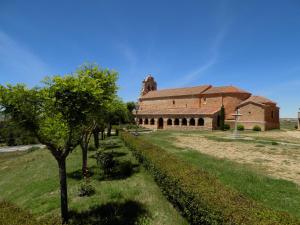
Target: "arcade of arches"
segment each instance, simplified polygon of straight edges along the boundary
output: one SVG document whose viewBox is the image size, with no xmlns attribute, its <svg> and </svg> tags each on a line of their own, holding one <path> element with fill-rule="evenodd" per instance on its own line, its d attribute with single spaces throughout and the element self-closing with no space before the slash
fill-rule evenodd
<svg viewBox="0 0 300 225">
<path fill-rule="evenodd" d="M 160 117 L 158 118 L 139 118 L 139 125 L 143 125 L 147 127 L 160 129 L 169 128 L 181 128 L 186 127 L 193 128 L 204 128 L 205 124 L 205 118 L 202 118 L 203 117 L 197 118 L 192 117 L 190 118 L 164 118 Z M 207 119 L 209 120 L 211 118 L 206 118 Z"/>
</svg>

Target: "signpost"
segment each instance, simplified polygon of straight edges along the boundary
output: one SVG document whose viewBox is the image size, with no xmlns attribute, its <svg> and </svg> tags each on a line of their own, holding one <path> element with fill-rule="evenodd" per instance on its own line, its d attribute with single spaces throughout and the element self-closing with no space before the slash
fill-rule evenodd
<svg viewBox="0 0 300 225">
<path fill-rule="evenodd" d="M 233 134 L 233 138 L 235 139 L 239 137 L 237 126 L 238 126 L 238 121 L 240 116 L 242 116 L 242 113 L 241 115 L 238 108 L 235 114 L 232 114 L 233 117 L 234 115 L 235 121 L 235 125 Z"/>
</svg>

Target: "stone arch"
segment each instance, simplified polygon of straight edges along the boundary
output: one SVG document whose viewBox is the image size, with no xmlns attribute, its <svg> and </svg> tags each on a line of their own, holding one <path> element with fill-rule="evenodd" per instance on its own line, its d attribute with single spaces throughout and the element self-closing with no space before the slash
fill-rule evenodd
<svg viewBox="0 0 300 225">
<path fill-rule="evenodd" d="M 204 119 L 203 118 L 199 118 L 198 121 L 198 126 L 204 126 Z"/>
<path fill-rule="evenodd" d="M 149 121 L 147 117 L 144 121 L 144 124 L 147 125 L 149 124 Z"/>
<path fill-rule="evenodd" d="M 155 125 L 155 121 L 154 118 L 151 118 L 150 123 L 150 125 Z"/>
<path fill-rule="evenodd" d="M 187 126 L 187 119 L 185 118 L 182 119 L 182 124 L 180 125 L 184 126 Z"/>
<path fill-rule="evenodd" d="M 164 121 L 163 118 L 159 118 L 158 120 L 158 124 L 157 128 L 159 129 L 163 129 L 164 125 Z"/>
<path fill-rule="evenodd" d="M 190 127 L 191 126 L 195 126 L 195 119 L 193 118 L 191 118 L 189 122 Z"/>
<path fill-rule="evenodd" d="M 179 119 L 177 118 L 175 118 L 174 123 L 174 125 L 178 126 L 179 124 Z"/>
<path fill-rule="evenodd" d="M 169 118 L 167 121 L 167 125 L 170 126 L 172 126 L 172 119 Z"/>
<path fill-rule="evenodd" d="M 141 118 L 140 117 L 139 122 L 140 125 L 143 124 L 143 119 Z"/>
</svg>

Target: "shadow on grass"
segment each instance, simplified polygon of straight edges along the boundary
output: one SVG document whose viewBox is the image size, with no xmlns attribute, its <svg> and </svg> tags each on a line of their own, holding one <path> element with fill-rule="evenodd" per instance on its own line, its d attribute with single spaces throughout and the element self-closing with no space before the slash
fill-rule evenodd
<svg viewBox="0 0 300 225">
<path fill-rule="evenodd" d="M 111 172 L 109 174 L 105 174 L 101 173 L 99 179 L 101 181 L 107 180 L 105 181 L 114 180 L 125 179 L 131 176 L 135 173 L 139 172 L 139 165 L 137 164 L 133 164 L 132 162 L 128 161 L 118 161 Z"/>
<path fill-rule="evenodd" d="M 122 157 L 127 155 L 129 153 L 121 152 L 116 152 L 112 151 L 111 153 L 113 157 Z M 96 158 L 97 153 L 95 154 L 94 154 L 90 156 L 89 157 L 89 158 L 96 159 L 97 157 Z M 105 152 L 104 150 L 103 152 Z"/>
<path fill-rule="evenodd" d="M 76 170 L 72 172 L 67 173 L 67 177 L 73 179 L 77 180 L 81 180 L 83 178 L 82 175 L 82 171 L 83 170 L 80 169 Z M 99 168 L 95 166 L 91 166 L 93 167 L 89 167 L 88 170 L 88 176 L 91 177 L 94 175 L 95 175 L 96 171 Z"/>
<path fill-rule="evenodd" d="M 70 225 L 97 225 L 99 224 L 104 225 L 132 225 L 137 224 L 138 220 L 143 216 L 147 216 L 147 211 L 141 203 L 134 201 L 129 200 L 123 203 L 109 203 L 104 205 L 93 207 L 86 211 L 81 212 L 71 211 L 70 214 Z"/>
</svg>

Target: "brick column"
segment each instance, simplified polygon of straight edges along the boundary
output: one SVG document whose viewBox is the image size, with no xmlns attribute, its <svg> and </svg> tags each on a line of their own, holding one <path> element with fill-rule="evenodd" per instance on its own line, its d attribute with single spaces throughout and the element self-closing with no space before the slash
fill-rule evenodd
<svg viewBox="0 0 300 225">
<path fill-rule="evenodd" d="M 190 126 L 190 118 L 187 118 L 187 126 Z"/>
<path fill-rule="evenodd" d="M 182 124 L 182 118 L 179 118 L 179 125 L 181 128 Z"/>
</svg>

